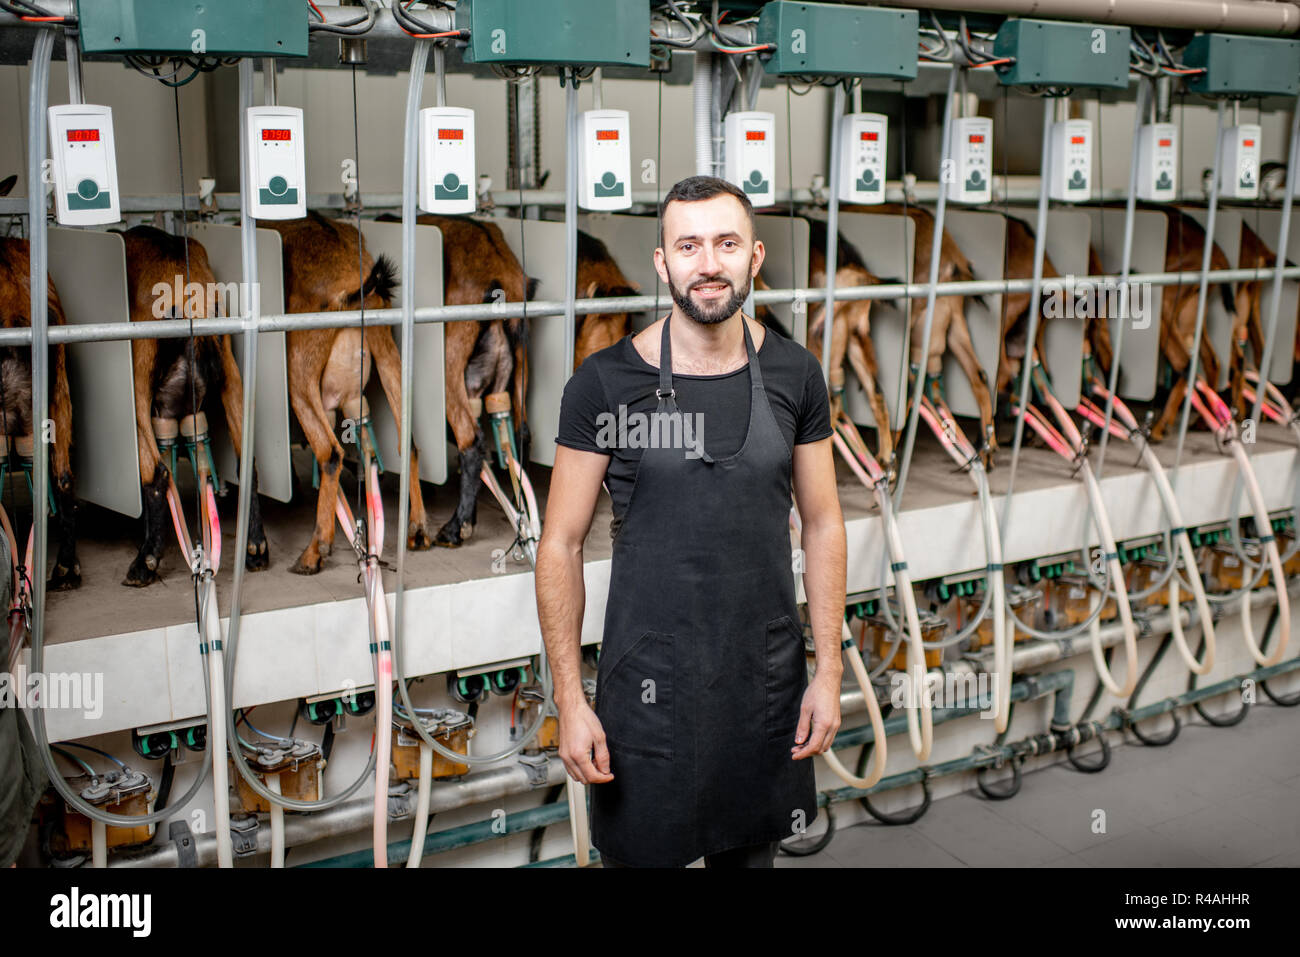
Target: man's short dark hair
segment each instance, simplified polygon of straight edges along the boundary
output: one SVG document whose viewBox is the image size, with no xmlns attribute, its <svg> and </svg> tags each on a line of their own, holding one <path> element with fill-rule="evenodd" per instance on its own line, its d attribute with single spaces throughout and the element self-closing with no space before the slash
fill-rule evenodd
<svg viewBox="0 0 1300 957">
<path fill-rule="evenodd" d="M 675 184 L 664 198 L 660 206 L 659 215 L 659 247 L 664 247 L 663 219 L 668 205 L 672 202 L 693 202 L 706 200 L 722 194 L 728 194 L 739 200 L 747 216 L 753 233 L 753 206 L 747 195 L 737 186 L 721 178 L 703 175 L 696 175 L 682 180 Z"/>
</svg>

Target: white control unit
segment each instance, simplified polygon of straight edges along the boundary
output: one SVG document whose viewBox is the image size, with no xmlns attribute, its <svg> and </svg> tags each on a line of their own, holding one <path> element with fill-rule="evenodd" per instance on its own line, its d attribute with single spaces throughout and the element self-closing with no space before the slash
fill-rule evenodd
<svg viewBox="0 0 1300 957">
<path fill-rule="evenodd" d="M 111 109 L 107 106 L 73 104 L 48 107 L 48 114 L 57 220 L 62 225 L 79 226 L 113 224 L 121 221 Z"/>
<path fill-rule="evenodd" d="M 888 122 L 886 115 L 875 113 L 854 113 L 841 116 L 841 144 L 838 197 L 843 203 L 878 204 L 885 201 L 885 176 Z"/>
<path fill-rule="evenodd" d="M 1177 196 L 1177 166 L 1178 130 L 1176 125 L 1171 123 L 1146 124 L 1140 129 L 1137 193 L 1140 199 L 1153 202 L 1172 202 Z"/>
<path fill-rule="evenodd" d="M 951 141 L 949 155 L 953 163 L 948 198 L 955 202 L 973 204 L 986 204 L 991 202 L 992 140 L 993 126 L 991 117 L 955 117 L 951 122 Z"/>
<path fill-rule="evenodd" d="M 1051 160 L 1048 195 L 1050 199 L 1069 202 L 1082 202 L 1091 198 L 1092 182 L 1092 122 L 1086 119 L 1070 119 L 1054 123 L 1051 128 Z"/>
<path fill-rule="evenodd" d="M 742 111 L 727 114 L 724 121 L 725 157 L 724 171 L 726 180 L 742 189 L 757 209 L 775 204 L 775 118 L 773 113 L 757 111 Z"/>
<path fill-rule="evenodd" d="M 628 111 L 603 109 L 583 112 L 579 117 L 579 194 L 577 202 L 584 209 L 601 211 L 627 209 L 632 205 L 630 170 L 629 117 Z"/>
<path fill-rule="evenodd" d="M 306 214 L 305 165 L 302 109 L 280 106 L 249 107 L 246 112 L 248 143 L 248 210 L 251 217 L 259 219 L 280 220 L 303 218 Z"/>
<path fill-rule="evenodd" d="M 419 174 L 419 207 L 426 212 L 442 214 L 471 214 L 477 209 L 474 112 L 469 109 L 457 107 L 433 107 L 421 110 L 419 114 L 420 157 Z"/>
<path fill-rule="evenodd" d="M 1219 165 L 1220 174 L 1219 193 L 1221 198 L 1238 199 L 1257 199 L 1259 195 L 1259 178 L 1261 147 L 1261 127 L 1257 124 L 1242 124 L 1225 130 Z"/>
</svg>

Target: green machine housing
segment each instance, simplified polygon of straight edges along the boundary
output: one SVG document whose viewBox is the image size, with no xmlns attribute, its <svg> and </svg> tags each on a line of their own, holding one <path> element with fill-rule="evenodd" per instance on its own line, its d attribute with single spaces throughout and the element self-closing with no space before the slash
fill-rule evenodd
<svg viewBox="0 0 1300 957">
<path fill-rule="evenodd" d="M 1014 63 L 996 67 L 1001 85 L 1028 86 L 1126 88 L 1128 83 L 1131 31 L 1127 26 L 1111 26 L 1018 18 L 1005 21 L 996 34 L 993 54 L 998 57 L 1014 57 Z"/>
<path fill-rule="evenodd" d="M 776 48 L 764 62 L 766 72 L 779 75 L 876 76 L 911 80 L 917 77 L 918 14 L 915 10 L 891 9 L 776 0 L 766 4 L 760 12 L 756 35 L 758 42 L 772 45 Z"/>
<path fill-rule="evenodd" d="M 1186 76 L 1187 87 L 1190 92 L 1213 95 L 1297 95 L 1300 91 L 1300 42 L 1286 39 L 1212 33 L 1195 36 L 1183 52 L 1183 62 L 1189 68 L 1200 68 L 1206 72 Z"/>
<path fill-rule="evenodd" d="M 456 8 L 456 29 L 470 31 L 465 60 L 469 62 L 513 64 L 631 66 L 648 67 L 650 63 L 650 9 L 646 0 L 527 0 L 460 0 Z"/>
<path fill-rule="evenodd" d="M 306 57 L 308 53 L 308 9 L 300 0 L 77 0 L 79 46 L 84 54 L 171 53 L 263 57 Z"/>
</svg>

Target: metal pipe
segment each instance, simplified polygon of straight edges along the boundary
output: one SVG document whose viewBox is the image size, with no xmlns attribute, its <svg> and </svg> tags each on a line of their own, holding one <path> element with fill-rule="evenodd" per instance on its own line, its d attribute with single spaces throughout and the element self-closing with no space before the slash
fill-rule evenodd
<svg viewBox="0 0 1300 957">
<path fill-rule="evenodd" d="M 82 67 L 76 32 L 65 31 L 64 41 L 68 80 L 70 104 L 84 104 L 84 91 L 82 75 Z"/>
<path fill-rule="evenodd" d="M 430 799 L 430 812 L 436 814 L 532 791 L 564 782 L 567 776 L 561 761 L 547 760 L 544 774 L 521 763 L 475 773 L 457 781 L 434 782 Z M 372 797 L 366 796 L 315 813 L 285 815 L 285 843 L 287 848 L 305 845 L 323 839 L 343 836 L 369 830 L 373 821 Z M 122 857 L 110 862 L 110 867 L 178 867 L 177 849 L 174 843 L 153 844 L 140 854 Z M 198 866 L 210 866 L 216 860 L 215 839 L 211 833 L 200 833 L 193 837 Z M 271 846 L 269 829 L 258 827 L 256 853 L 269 853 Z"/>
<path fill-rule="evenodd" d="M 926 306 L 920 354 L 920 365 L 915 374 L 916 378 L 896 489 L 893 498 L 895 511 L 900 509 L 919 423 L 919 412 L 927 376 L 929 348 L 932 330 L 940 263 L 943 227 L 947 196 L 947 183 L 942 171 L 947 169 L 951 155 L 951 122 L 957 75 L 955 68 L 950 74 L 945 98 L 940 167 L 941 177 L 933 231 L 929 269 L 929 279 L 926 285 Z M 909 335 L 904 339 L 910 352 L 910 316 L 908 322 Z M 838 157 L 831 157 L 832 164 L 838 163 Z"/>
<path fill-rule="evenodd" d="M 1022 361 L 1020 391 L 1008 481 L 999 527 L 1001 541 L 1007 541 L 1013 495 L 1028 407 L 1027 402 L 1029 393 L 1037 330 L 1041 313 L 1039 302 L 1046 243 L 1049 172 L 1052 159 L 1051 142 L 1051 129 L 1056 102 L 1047 97 L 1043 103 L 1040 192 L 1037 213 L 1029 307 L 1029 319 L 1025 342 L 1025 356 Z M 1004 609 L 997 609 L 994 614 L 1004 614 Z"/>
<path fill-rule="evenodd" d="M 844 112 L 845 92 L 843 83 L 836 83 L 834 90 L 831 114 L 829 178 L 829 196 L 826 247 L 824 253 L 825 271 L 825 295 L 823 317 L 822 370 L 829 394 L 831 353 L 834 334 L 833 312 L 835 300 L 836 267 L 838 260 L 838 232 L 840 167 L 839 158 L 842 137 L 840 119 Z M 880 429 L 889 429 L 889 423 L 877 424 Z M 792 131 L 787 130 L 787 136 L 792 135 Z"/>
<path fill-rule="evenodd" d="M 1144 110 L 1144 97 L 1148 88 L 1147 83 L 1138 83 L 1130 159 L 1130 169 L 1126 207 L 1120 278 L 1120 314 L 1113 339 L 1111 369 L 1107 385 L 1108 393 L 1099 443 L 1098 461 L 1095 475 L 1098 481 L 1102 478 L 1114 407 L 1114 399 L 1117 394 L 1119 371 L 1122 359 L 1122 347 L 1124 330 L 1129 319 L 1131 297 L 1129 293 L 1132 283 L 1129 276 L 1131 265 L 1141 133 Z M 1102 119 L 1099 110 L 1098 123 Z"/>
<path fill-rule="evenodd" d="M 1178 486 L 1179 470 L 1194 396 L 1196 392 L 1195 383 L 1198 371 L 1199 353 L 1203 336 L 1210 264 L 1215 243 L 1215 228 L 1219 191 L 1220 163 L 1225 132 L 1224 117 L 1224 99 L 1217 100 L 1216 115 L 1216 133 L 1214 153 L 1212 159 L 1211 182 L 1200 275 L 1193 343 L 1191 349 L 1186 374 L 1187 383 L 1170 482 L 1176 496 Z M 1265 391 L 1262 387 L 1258 391 L 1262 397 Z M 1218 383 L 1209 383 L 1213 388 Z"/>
<path fill-rule="evenodd" d="M 1267 35 L 1290 35 L 1300 30 L 1300 9 L 1290 2 L 1255 2 L 1251 0 L 936 0 L 930 7 L 939 10 L 965 11 L 1053 19 L 1064 19 L 1106 24 L 1121 24 Z M 889 7 L 915 7 L 915 0 L 869 0 L 874 5 Z M 855 3 L 864 3 L 868 0 L 849 0 Z"/>
<path fill-rule="evenodd" d="M 713 171 L 712 110 L 712 54 L 705 52 L 695 54 L 692 86 L 694 127 L 695 175 L 711 175 Z M 632 196 L 636 201 L 636 192 Z"/>
<path fill-rule="evenodd" d="M 488 195 L 496 207 L 540 206 L 563 207 L 565 196 L 564 190 L 523 190 L 510 189 L 490 191 Z M 992 179 L 998 196 L 1005 197 L 1011 202 L 1035 202 L 1038 194 L 1038 177 L 1013 175 L 1006 177 L 994 175 Z M 124 214 L 151 213 L 157 211 L 180 211 L 182 206 L 177 194 L 152 196 L 142 195 L 122 196 L 120 208 Z M 824 201 L 824 195 L 803 187 L 775 190 L 775 202 L 816 206 Z M 401 210 L 401 193 L 360 193 L 366 211 Z M 308 193 L 307 204 L 311 208 L 343 209 L 349 200 L 343 193 Z M 939 186 L 938 182 L 919 182 L 908 195 L 910 202 L 933 202 L 937 200 Z M 212 201 L 220 212 L 237 212 L 241 206 L 239 193 L 212 193 Z M 27 211 L 26 197 L 0 197 L 0 215 L 25 215 Z M 652 190 L 633 190 L 632 203 L 653 208 L 657 205 L 657 194 Z M 886 202 L 901 202 L 905 195 L 902 181 L 887 181 L 885 192 Z M 1097 193 L 1096 200 L 1114 201 L 1127 199 L 1126 190 L 1113 188 Z M 1199 203 L 1205 198 L 1200 190 L 1180 194 L 1172 202 Z M 197 204 L 195 198 L 187 198 L 188 208 L 193 210 Z"/>
<path fill-rule="evenodd" d="M 395 674 L 401 699 L 408 712 L 415 713 L 407 688 L 402 657 L 405 635 L 404 626 L 405 571 L 410 502 L 410 452 L 412 447 L 414 358 L 414 295 L 402 295 L 401 310 L 401 384 L 399 453 L 402 463 L 399 488 L 399 506 L 393 646 Z M 402 232 L 402 280 L 409 284 L 419 267 L 415 260 L 416 202 L 418 168 L 418 116 L 429 45 L 429 40 L 417 40 L 412 50 L 404 128 Z M 423 727 L 416 721 L 417 731 Z M 435 45 L 435 54 L 442 48 Z"/>
<path fill-rule="evenodd" d="M 571 74 L 569 84 L 566 88 L 566 130 L 567 134 L 565 164 L 565 274 L 564 278 L 563 375 L 561 381 L 566 382 L 572 376 L 576 333 L 576 311 L 575 307 L 577 258 L 577 217 L 576 199 L 578 188 L 578 127 L 577 78 Z"/>
<path fill-rule="evenodd" d="M 190 331 L 189 320 L 156 320 L 146 324 L 102 323 L 54 327 L 48 331 L 50 344 L 78 342 L 188 337 Z M 561 300 L 542 300 L 533 302 L 419 307 L 413 311 L 416 324 L 438 323 L 474 319 L 502 319 L 522 316 L 537 317 L 565 315 L 567 304 Z M 260 333 L 359 326 L 359 310 L 263 315 L 257 322 Z M 642 311 L 672 306 L 670 295 L 575 299 L 574 313 L 581 315 Z M 935 284 L 939 295 L 969 296 L 1030 291 L 1032 280 L 1027 279 L 975 280 Z M 835 293 L 836 300 L 920 298 L 927 294 L 928 283 L 915 282 L 839 288 Z M 800 299 L 810 302 L 825 302 L 825 288 L 782 288 L 752 292 L 754 303 L 766 305 L 788 303 Z M 1199 272 L 1130 274 L 1130 283 L 1159 286 L 1184 285 L 1199 281 Z M 245 328 L 243 320 L 230 318 L 193 319 L 194 335 L 240 334 Z M 1278 270 L 1272 268 L 1209 270 L 1217 282 L 1240 282 L 1271 278 Z M 1068 291 L 1071 282 L 1119 283 L 1119 275 L 1106 275 L 1042 279 L 1042 292 Z M 400 308 L 365 311 L 367 326 L 397 326 L 402 322 Z M 0 346 L 28 346 L 33 339 L 30 328 L 0 328 Z M 1300 266 L 1288 266 L 1279 270 L 1284 279 L 1300 280 Z"/>
</svg>

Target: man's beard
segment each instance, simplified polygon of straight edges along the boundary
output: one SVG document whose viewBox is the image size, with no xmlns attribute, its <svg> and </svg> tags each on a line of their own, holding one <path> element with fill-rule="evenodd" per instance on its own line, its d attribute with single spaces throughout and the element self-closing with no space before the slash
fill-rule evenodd
<svg viewBox="0 0 1300 957">
<path fill-rule="evenodd" d="M 668 284 L 674 301 L 681 310 L 691 319 L 702 324 L 714 324 L 724 321 L 741 308 L 749 295 L 753 277 L 747 277 L 743 290 L 737 291 L 729 279 L 721 275 L 700 279 L 685 291 L 680 291 L 670 275 Z M 719 300 L 707 305 L 698 304 L 690 298 L 689 291 L 697 286 L 725 282 L 732 290 L 732 295 L 725 301 Z"/>
</svg>

